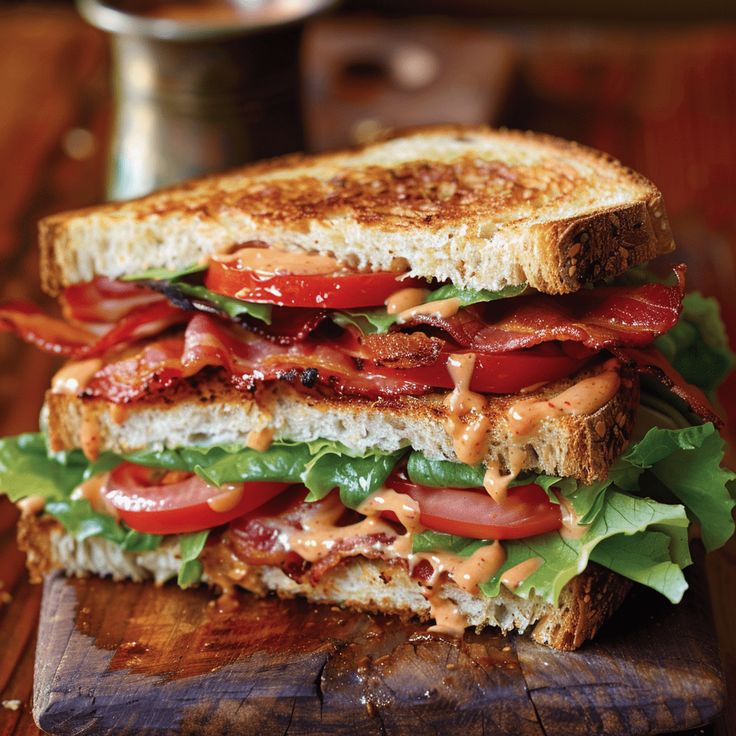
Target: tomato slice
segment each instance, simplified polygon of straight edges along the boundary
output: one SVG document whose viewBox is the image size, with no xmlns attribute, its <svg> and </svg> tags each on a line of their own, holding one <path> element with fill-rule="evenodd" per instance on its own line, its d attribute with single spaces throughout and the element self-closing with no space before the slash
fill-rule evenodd
<svg viewBox="0 0 736 736">
<path fill-rule="evenodd" d="M 206 287 L 215 292 L 246 301 L 284 306 L 342 309 L 383 305 L 388 297 L 400 289 L 424 284 L 423 279 L 409 278 L 400 279 L 404 273 L 391 271 L 364 273 L 350 270 L 332 258 L 302 253 L 298 254 L 286 253 L 267 248 L 244 248 L 230 256 L 216 256 L 212 258 L 205 280 Z"/>
<path fill-rule="evenodd" d="M 509 489 L 507 501 L 500 506 L 483 489 L 473 490 L 442 488 L 432 488 L 415 484 L 395 473 L 387 482 L 387 486 L 399 492 L 409 495 L 419 504 L 421 524 L 428 529 L 475 539 L 516 539 L 530 537 L 559 529 L 562 523 L 560 506 L 551 502 L 543 489 L 534 483 Z"/>
<path fill-rule="evenodd" d="M 120 517 L 132 530 L 152 534 L 168 534 L 187 533 L 212 528 L 226 523 L 259 507 L 282 492 L 289 484 L 270 482 L 255 482 L 231 485 L 221 488 L 212 487 L 192 473 L 167 472 L 124 462 L 112 471 L 101 492 Z M 209 501 L 222 510 L 216 510 L 210 506 Z"/>
<path fill-rule="evenodd" d="M 496 394 L 515 393 L 524 388 L 561 379 L 573 374 L 580 370 L 595 353 L 591 351 L 587 357 L 572 357 L 553 345 L 549 344 L 534 348 L 507 353 L 489 354 L 472 351 L 457 351 L 443 350 L 436 362 L 431 365 L 404 369 L 378 368 L 377 372 L 392 378 L 400 377 L 413 383 L 429 385 L 435 388 L 453 389 L 454 384 L 446 366 L 450 354 L 469 352 L 475 352 L 476 357 L 474 369 L 470 384 L 471 391 Z"/>
</svg>

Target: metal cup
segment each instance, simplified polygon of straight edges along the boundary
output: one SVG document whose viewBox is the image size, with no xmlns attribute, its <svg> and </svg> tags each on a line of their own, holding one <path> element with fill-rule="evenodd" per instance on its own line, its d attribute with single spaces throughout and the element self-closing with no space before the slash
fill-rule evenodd
<svg viewBox="0 0 736 736">
<path fill-rule="evenodd" d="M 107 187 L 109 199 L 131 198 L 163 186 L 253 160 L 304 148 L 299 73 L 299 51 L 304 19 L 334 4 L 335 0 L 248 0 L 239 3 L 222 0 L 165 0 L 77 0 L 78 10 L 90 23 L 112 34 L 114 114 Z"/>
</svg>

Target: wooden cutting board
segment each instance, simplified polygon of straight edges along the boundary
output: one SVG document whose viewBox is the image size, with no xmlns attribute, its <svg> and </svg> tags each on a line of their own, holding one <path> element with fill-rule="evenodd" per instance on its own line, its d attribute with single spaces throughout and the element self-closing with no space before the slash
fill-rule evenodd
<svg viewBox="0 0 736 736">
<path fill-rule="evenodd" d="M 207 592 L 94 579 L 70 581 L 56 574 L 45 581 L 35 673 L 34 713 L 39 726 L 51 734 L 260 734 L 507 734 L 511 736 L 574 736 L 578 734 L 650 734 L 694 728 L 711 720 L 723 705 L 724 687 L 703 584 L 696 571 L 692 587 L 681 606 L 672 606 L 658 596 L 637 588 L 596 641 L 575 653 L 560 653 L 516 636 L 505 638 L 493 632 L 466 636 L 462 643 L 428 635 L 422 626 L 389 617 L 360 614 L 299 601 L 259 600 L 244 593 L 239 611 L 221 614 L 211 604 Z"/>
</svg>

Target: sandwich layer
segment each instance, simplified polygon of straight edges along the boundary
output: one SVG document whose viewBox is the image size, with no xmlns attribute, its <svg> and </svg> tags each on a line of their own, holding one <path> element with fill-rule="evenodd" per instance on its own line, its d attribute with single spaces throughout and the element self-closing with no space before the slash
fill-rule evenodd
<svg viewBox="0 0 736 736">
<path fill-rule="evenodd" d="M 674 247 L 661 195 L 649 181 L 602 153 L 549 136 L 477 127 L 441 126 L 418 129 L 368 146 L 335 153 L 307 156 L 293 155 L 182 184 L 130 202 L 109 204 L 48 217 L 40 223 L 43 287 L 53 295 L 65 286 L 102 276 L 116 278 L 151 268 L 179 269 L 248 241 L 262 241 L 279 248 L 326 253 L 361 269 L 388 270 L 408 266 L 411 275 L 477 289 L 496 289 L 525 283 L 547 293 L 571 293 L 587 282 L 619 274 Z"/>
<path fill-rule="evenodd" d="M 46 393 L 45 419 L 50 445 L 54 451 L 84 447 L 90 435 L 94 435 L 96 450 L 125 453 L 147 448 L 155 449 L 248 443 L 249 435 L 271 428 L 274 438 L 302 442 L 324 439 L 340 442 L 356 455 L 372 449 L 390 453 L 409 446 L 431 458 L 459 462 L 451 437 L 443 426 L 448 414 L 443 393 L 374 401 L 343 397 L 333 398 L 301 393 L 282 383 L 251 394 L 240 392 L 215 376 L 181 383 L 175 391 L 148 402 L 121 407 L 99 399 L 83 399 L 69 394 Z M 609 466 L 624 448 L 632 428 L 639 399 L 638 378 L 622 366 L 620 387 L 614 396 L 592 414 L 559 414 L 542 418 L 533 434 L 519 438 L 508 413 L 515 402 L 548 400 L 591 374 L 589 370 L 522 396 L 488 396 L 484 413 L 490 420 L 485 461 L 494 461 L 504 467 L 574 478 L 586 483 L 605 477 Z"/>
<path fill-rule="evenodd" d="M 591 563 L 584 572 L 574 578 L 563 590 L 556 606 L 532 594 L 528 599 L 522 599 L 502 587 L 499 595 L 493 598 L 470 594 L 450 582 L 444 582 L 436 594 L 442 599 L 451 600 L 472 627 L 498 626 L 504 632 L 516 630 L 522 633 L 532 626 L 531 636 L 536 641 L 562 650 L 573 650 L 590 638 L 622 602 L 631 585 L 629 581 Z M 431 619 L 430 605 L 424 594 L 427 589 L 410 577 L 403 565 L 354 556 L 327 572 L 317 583 L 297 583 L 276 567 L 239 565 L 237 585 L 258 595 L 273 593 L 285 598 L 303 596 L 313 602 L 339 605 L 354 609 L 416 617 L 424 621 Z M 24 516 L 19 523 L 19 543 L 28 554 L 28 566 L 34 581 L 58 568 L 73 576 L 100 575 L 119 580 L 154 580 L 159 584 L 175 576 L 179 566 L 179 550 L 175 540 L 168 540 L 156 551 L 141 553 L 124 552 L 119 546 L 100 538 L 76 539 L 65 532 L 59 523 L 48 517 Z M 203 582 L 222 581 L 222 571 L 209 565 L 205 553 Z"/>
</svg>

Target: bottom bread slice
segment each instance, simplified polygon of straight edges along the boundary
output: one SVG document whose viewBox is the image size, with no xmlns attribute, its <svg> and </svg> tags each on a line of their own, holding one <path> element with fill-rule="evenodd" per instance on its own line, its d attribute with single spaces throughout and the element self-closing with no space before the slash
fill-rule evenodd
<svg viewBox="0 0 736 736">
<path fill-rule="evenodd" d="M 531 637 L 537 642 L 562 650 L 575 650 L 592 637 L 622 602 L 631 586 L 629 580 L 591 563 L 584 572 L 577 576 L 563 589 L 556 606 L 533 594 L 527 599 L 520 598 L 501 586 L 500 594 L 493 598 L 468 593 L 449 581 L 442 584 L 438 596 L 454 602 L 459 611 L 476 630 L 492 625 L 504 632 L 516 631 L 523 633 L 531 627 Z M 264 565 L 241 565 L 237 585 L 258 595 L 273 593 L 284 598 L 303 596 L 313 602 L 337 605 L 352 609 L 410 617 L 415 616 L 424 622 L 431 619 L 430 605 L 424 594 L 426 589 L 409 575 L 404 564 L 353 556 L 325 573 L 317 583 L 297 582 L 283 573 L 279 567 Z M 160 585 L 176 576 L 180 564 L 178 544 L 175 538 L 166 539 L 157 550 L 140 553 L 122 551 L 120 546 L 98 537 L 79 540 L 68 534 L 58 522 L 50 517 L 24 516 L 19 523 L 19 545 L 26 551 L 28 567 L 33 581 L 39 581 L 43 575 L 54 570 L 62 570 L 72 576 L 96 575 L 138 581 L 153 580 Z M 214 584 L 205 563 L 204 583 Z"/>
</svg>

